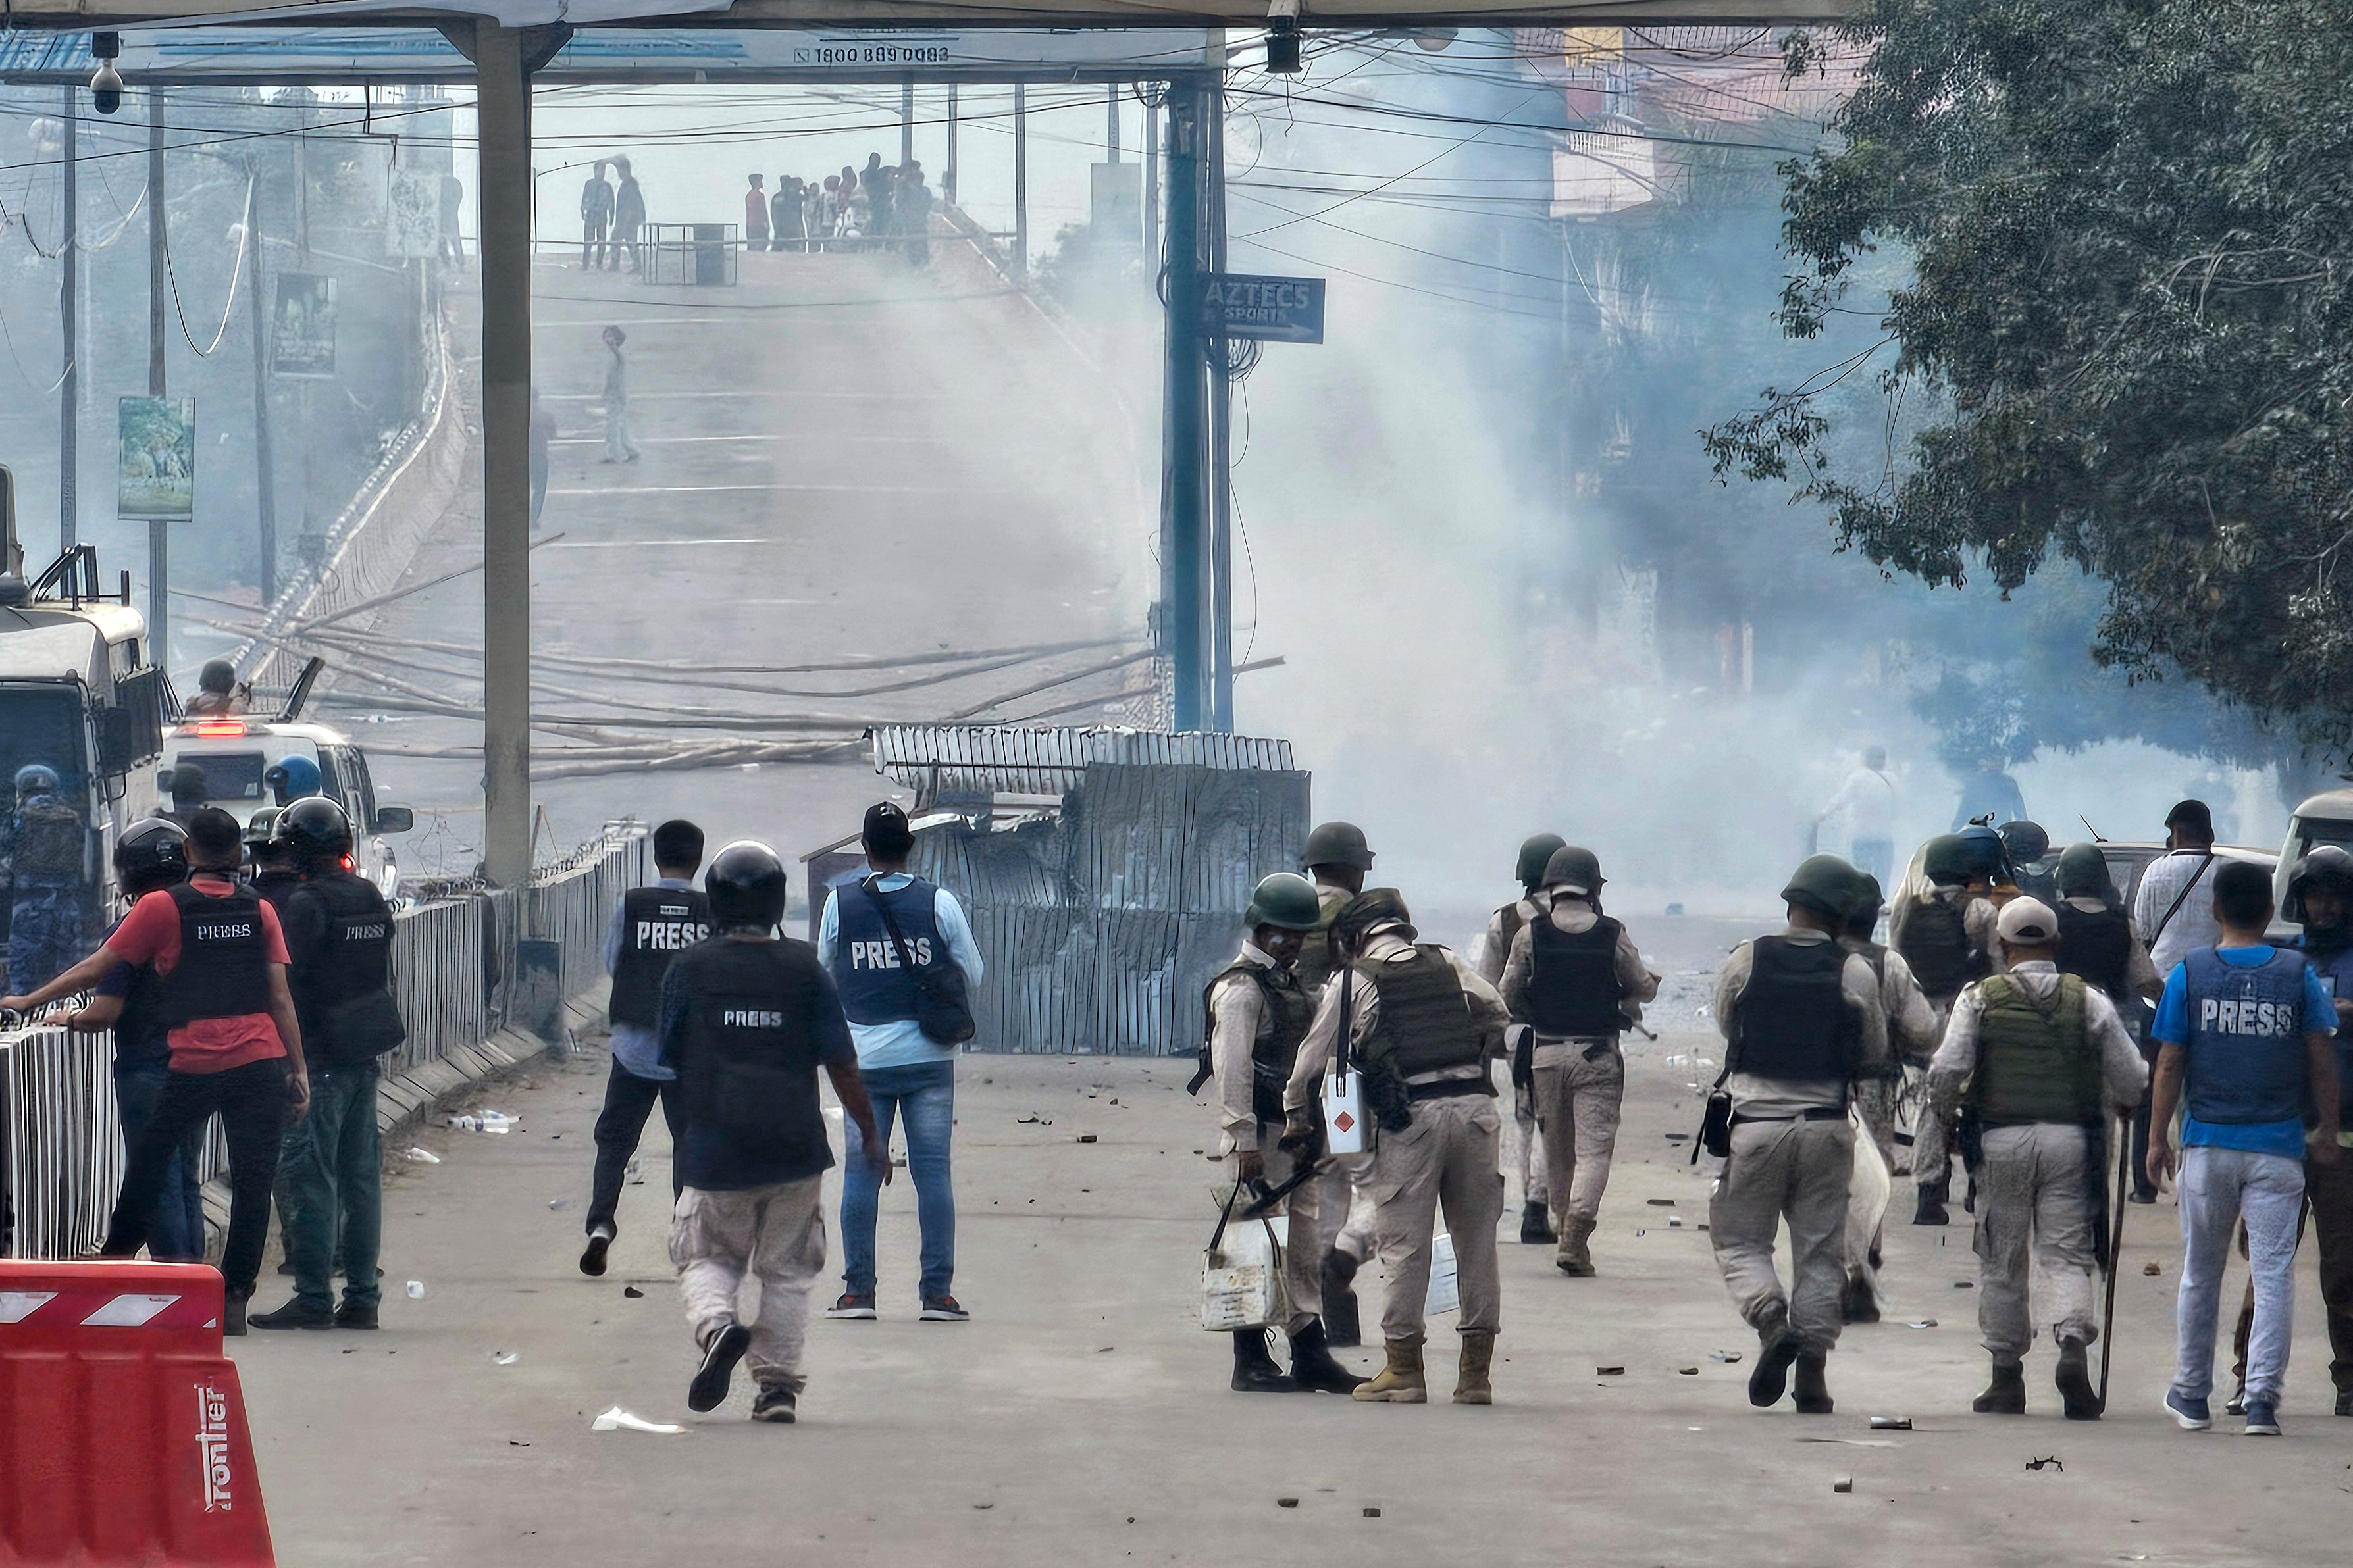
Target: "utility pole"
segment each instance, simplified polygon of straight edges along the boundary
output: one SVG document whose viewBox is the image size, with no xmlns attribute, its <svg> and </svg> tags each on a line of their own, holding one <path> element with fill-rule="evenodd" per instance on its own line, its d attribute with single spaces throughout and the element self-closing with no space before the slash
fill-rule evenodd
<svg viewBox="0 0 2353 1568">
<path fill-rule="evenodd" d="M 901 136 L 900 166 L 902 168 L 913 159 L 914 105 L 914 86 L 913 75 L 902 77 L 901 100 Z"/>
<path fill-rule="evenodd" d="M 946 126 L 946 156 L 942 183 L 944 198 L 950 206 L 955 205 L 957 197 L 958 110 L 958 86 L 952 80 L 948 87 Z"/>
<path fill-rule="evenodd" d="M 479 133 L 484 464 L 485 862 L 490 880 L 501 887 L 518 889 L 529 884 L 533 853 L 530 760 L 532 602 L 528 452 L 532 366 L 531 292 L 531 60 L 537 35 L 481 19 L 472 25 Z"/>
<path fill-rule="evenodd" d="M 79 292 L 77 87 L 69 86 L 62 90 L 62 217 L 59 256 L 63 264 L 60 300 L 62 361 L 59 391 L 59 498 L 60 552 L 71 550 L 78 542 L 78 431 L 79 370 L 78 360 Z"/>
<path fill-rule="evenodd" d="M 148 390 L 150 397 L 163 398 L 167 393 L 164 303 L 166 242 L 164 163 L 164 97 L 160 87 L 148 86 L 149 132 L 147 160 L 147 199 L 149 253 L 149 349 Z M 151 663 L 158 668 L 170 668 L 169 521 L 160 519 L 149 520 L 150 546 L 148 635 Z"/>
<path fill-rule="evenodd" d="M 1144 135 L 1139 152 L 1144 164 L 1142 202 L 1144 227 L 1143 255 L 1147 278 L 1157 269 L 1160 247 L 1160 211 L 1159 106 L 1147 97 L 1145 105 Z"/>
<path fill-rule="evenodd" d="M 258 555 L 257 584 L 263 606 L 274 604 L 278 591 L 278 544 L 276 482 L 269 376 L 269 298 L 263 213 L 262 153 L 256 153 L 248 158 L 248 173 L 251 186 L 246 218 L 252 272 L 248 301 L 251 326 Z"/>
<path fill-rule="evenodd" d="M 1175 730 L 1199 731 L 1208 716 L 1204 650 L 1207 615 L 1203 590 L 1207 406 L 1201 309 L 1201 167 L 1205 153 L 1206 91 L 1198 82 L 1187 79 L 1170 84 L 1166 139 L 1168 254 L 1166 279 L 1166 368 L 1164 403 L 1164 447 L 1162 646 L 1172 665 Z"/>
<path fill-rule="evenodd" d="M 1026 131 L 1026 85 L 1018 82 L 1014 89 L 1014 150 L 1015 214 L 1014 263 L 1017 274 L 1026 278 L 1028 271 L 1028 231 Z"/>
<path fill-rule="evenodd" d="M 1110 83 L 1106 87 L 1107 129 L 1107 162 L 1115 165 L 1121 162 L 1121 132 L 1120 124 L 1119 83 Z"/>
<path fill-rule="evenodd" d="M 1205 340 L 1209 360 L 1211 436 L 1208 469 L 1211 521 L 1210 570 L 1209 727 L 1221 734 L 1233 731 L 1232 579 L 1230 555 L 1231 492 L 1230 489 L 1231 379 L 1229 341 L 1221 336 Z M 1222 132 L 1222 84 L 1214 80 L 1203 90 L 1203 119 L 1205 209 L 1201 225 L 1209 272 L 1222 272 L 1227 263 Z"/>
</svg>

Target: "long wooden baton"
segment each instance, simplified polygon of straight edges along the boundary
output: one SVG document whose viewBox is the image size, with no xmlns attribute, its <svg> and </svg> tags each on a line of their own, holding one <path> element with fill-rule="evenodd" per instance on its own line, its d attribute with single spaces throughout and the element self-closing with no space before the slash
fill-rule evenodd
<svg viewBox="0 0 2353 1568">
<path fill-rule="evenodd" d="M 2114 1325 L 2118 1277 L 2121 1271 L 2121 1247 L 2127 1199 L 2132 1189 L 2130 1119 L 2123 1116 L 2116 1122 L 2119 1146 L 2116 1189 L 2113 1197 L 2113 1214 L 2102 1327 L 2103 1357 L 2097 1393 L 2098 1410 L 2105 1414 L 2109 1386 L 2109 1375 L 2114 1355 Z"/>
</svg>

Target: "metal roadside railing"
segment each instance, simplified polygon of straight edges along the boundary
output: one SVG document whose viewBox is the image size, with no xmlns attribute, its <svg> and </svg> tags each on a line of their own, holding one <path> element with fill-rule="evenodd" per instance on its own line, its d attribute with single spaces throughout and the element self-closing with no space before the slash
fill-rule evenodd
<svg viewBox="0 0 2353 1568">
<path fill-rule="evenodd" d="M 523 898 L 489 887 L 452 891 L 397 911 L 394 953 L 395 984 L 409 1037 L 381 1062 L 387 1078 L 450 1059 L 490 1038 L 505 1022 L 505 986 L 514 972 L 514 942 L 520 934 L 560 942 L 565 997 L 586 993 L 601 975 L 604 926 L 621 893 L 646 879 L 649 843 L 642 825 L 610 823 L 596 838 L 536 873 Z M 76 1035 L 58 1028 L 0 1029 L 0 1256 L 50 1258 L 85 1257 L 101 1245 L 126 1153 L 115 1108 L 111 1035 Z M 225 1142 L 216 1121 L 208 1128 L 198 1180 L 208 1181 L 225 1171 Z"/>
</svg>

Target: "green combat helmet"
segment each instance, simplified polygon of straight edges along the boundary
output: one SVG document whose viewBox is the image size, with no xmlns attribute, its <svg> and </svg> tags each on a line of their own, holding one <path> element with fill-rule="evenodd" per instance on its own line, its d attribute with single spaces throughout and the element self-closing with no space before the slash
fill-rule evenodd
<svg viewBox="0 0 2353 1568">
<path fill-rule="evenodd" d="M 1978 862 L 1968 844 L 1958 835 L 1946 834 L 1929 839 L 1923 851 L 1922 873 L 1932 883 L 1945 885 L 1965 883 Z"/>
<path fill-rule="evenodd" d="M 1577 846 L 1564 845 L 1550 857 L 1543 873 L 1543 885 L 1546 887 L 1565 887 L 1588 897 L 1596 895 L 1604 882 L 1597 857 L 1591 850 Z"/>
<path fill-rule="evenodd" d="M 1785 902 L 1797 904 L 1841 923 L 1847 920 L 1857 898 L 1859 873 L 1849 862 L 1837 856 L 1818 853 L 1800 863 L 1781 895 Z"/>
<path fill-rule="evenodd" d="M 1317 826 L 1310 835 L 1301 857 L 1301 865 L 1309 869 L 1321 865 L 1344 866 L 1368 872 L 1372 868 L 1374 858 L 1363 831 L 1353 824 L 1343 822 L 1330 822 Z"/>
<path fill-rule="evenodd" d="M 1555 853 L 1565 847 L 1565 840 L 1558 835 L 1546 833 L 1528 837 L 1519 848 L 1515 877 L 1525 886 L 1533 888 L 1543 884 L 1548 865 Z"/>
<path fill-rule="evenodd" d="M 2077 843 L 2061 853 L 2054 870 L 2057 889 L 2063 898 L 2094 898 L 2114 908 L 2120 900 L 2104 854 L 2095 843 Z"/>
<path fill-rule="evenodd" d="M 1254 930 L 1261 925 L 1270 925 L 1285 931 L 1306 931 L 1316 929 L 1321 921 L 1319 894 L 1312 882 L 1295 872 L 1276 872 L 1259 881 L 1242 919 L 1246 929 Z"/>
</svg>

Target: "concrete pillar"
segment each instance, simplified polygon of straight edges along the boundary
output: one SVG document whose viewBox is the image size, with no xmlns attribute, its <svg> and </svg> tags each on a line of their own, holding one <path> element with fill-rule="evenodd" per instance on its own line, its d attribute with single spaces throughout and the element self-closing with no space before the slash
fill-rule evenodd
<svg viewBox="0 0 2353 1568">
<path fill-rule="evenodd" d="M 1180 731 L 1201 730 L 1210 716 L 1205 652 L 1208 616 L 1205 589 L 1208 498 L 1205 488 L 1208 414 L 1201 327 L 1201 165 L 1204 155 L 1203 92 L 1196 82 L 1173 82 L 1167 102 L 1166 161 L 1167 237 L 1164 428 L 1163 589 L 1161 646 L 1173 668 L 1173 728 Z"/>
<path fill-rule="evenodd" d="M 525 33 L 483 19 L 474 24 L 479 152 L 480 255 L 482 300 L 485 608 L 485 860 L 488 878 L 499 887 L 525 887 L 533 863 L 530 763 L 531 598 L 528 447 L 532 366 L 531 294 L 531 109 Z"/>
<path fill-rule="evenodd" d="M 1015 216 L 1014 262 L 1016 273 L 1026 278 L 1028 270 L 1028 228 L 1026 128 L 1026 84 L 1017 83 L 1014 89 L 1014 115 L 1013 120 Z"/>
<path fill-rule="evenodd" d="M 78 239 L 78 119 L 81 89 L 70 85 L 62 89 L 61 236 L 59 239 L 62 279 L 60 284 L 61 377 L 59 387 L 59 552 L 71 550 L 78 542 L 78 422 L 80 377 L 79 361 L 79 289 L 80 264 Z"/>
<path fill-rule="evenodd" d="M 149 248 L 149 354 L 148 390 L 151 396 L 163 397 L 167 391 L 164 301 L 166 251 L 164 93 L 152 85 L 148 89 L 149 136 L 147 161 L 147 208 Z M 148 628 L 151 663 L 168 669 L 170 660 L 169 522 L 151 519 Z"/>
</svg>

